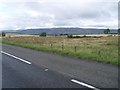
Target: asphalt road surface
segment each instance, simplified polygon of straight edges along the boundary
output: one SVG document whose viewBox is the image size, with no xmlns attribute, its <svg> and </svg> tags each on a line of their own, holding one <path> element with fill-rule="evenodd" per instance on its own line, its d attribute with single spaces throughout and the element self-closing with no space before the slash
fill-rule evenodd
<svg viewBox="0 0 120 90">
<path fill-rule="evenodd" d="M 50 53 L 37 51 L 25 48 L 18 47 L 4 44 L 3 46 L 2 44 L 2 52 L 1 50 L 2 56 L 2 88 L 89 88 L 93 89 L 108 88 L 118 88 L 118 67 L 113 65 L 108 64 L 104 64 L 96 62 L 84 60 L 62 56 Z"/>
</svg>

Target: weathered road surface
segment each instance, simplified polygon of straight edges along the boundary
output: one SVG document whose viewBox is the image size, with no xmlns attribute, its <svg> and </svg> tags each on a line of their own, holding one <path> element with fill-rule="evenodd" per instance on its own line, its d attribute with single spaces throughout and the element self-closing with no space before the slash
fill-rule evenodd
<svg viewBox="0 0 120 90">
<path fill-rule="evenodd" d="M 50 53 L 42 52 L 24 48 L 8 45 L 3 44 L 1 54 L 2 52 L 2 63 L 3 69 L 2 67 L 3 73 L 2 72 L 3 77 L 3 81 L 2 84 L 3 88 L 94 88 L 92 89 L 101 88 L 118 88 L 118 67 L 113 65 L 108 64 L 104 64 L 96 62 L 91 61 L 83 60 L 72 58 L 61 56 Z"/>
</svg>

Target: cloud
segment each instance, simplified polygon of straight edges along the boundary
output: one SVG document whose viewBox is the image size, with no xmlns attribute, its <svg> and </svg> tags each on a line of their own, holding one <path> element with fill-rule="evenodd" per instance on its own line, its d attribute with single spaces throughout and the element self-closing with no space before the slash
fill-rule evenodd
<svg viewBox="0 0 120 90">
<path fill-rule="evenodd" d="M 106 1 L 100 0 L 99 2 L 95 0 L 89 0 L 89 3 L 88 0 L 83 1 L 79 0 L 59 0 L 61 1 L 55 0 L 35 0 L 37 1 L 29 0 L 22 1 L 10 0 L 9 2 L 5 0 L 2 0 L 0 4 L 0 29 L 14 29 L 21 28 L 21 29 L 29 27 L 62 27 L 66 26 L 77 27 L 84 27 L 89 28 L 87 27 L 104 28 L 117 28 L 118 26 L 118 0 L 111 1 L 113 0 L 108 1 L 104 2 Z"/>
</svg>

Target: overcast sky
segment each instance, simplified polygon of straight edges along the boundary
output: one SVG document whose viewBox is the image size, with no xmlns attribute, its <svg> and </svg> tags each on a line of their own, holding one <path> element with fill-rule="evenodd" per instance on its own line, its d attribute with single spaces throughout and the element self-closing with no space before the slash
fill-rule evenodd
<svg viewBox="0 0 120 90">
<path fill-rule="evenodd" d="M 98 28 L 118 28 L 118 0 L 0 0 L 0 30 L 7 29 L 15 29 L 13 30 L 32 28 L 43 28 L 48 27 L 46 28 L 57 27 L 71 27 Z"/>
</svg>

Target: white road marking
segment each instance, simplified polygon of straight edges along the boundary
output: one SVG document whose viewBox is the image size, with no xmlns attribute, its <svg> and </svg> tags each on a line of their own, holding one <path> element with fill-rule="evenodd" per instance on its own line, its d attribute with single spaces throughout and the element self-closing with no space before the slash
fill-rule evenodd
<svg viewBox="0 0 120 90">
<path fill-rule="evenodd" d="M 11 54 L 7 53 L 3 51 L 0 52 L 6 55 L 10 56 L 23 62 L 29 64 L 30 64 L 32 63 L 28 61 L 20 58 Z"/>
<path fill-rule="evenodd" d="M 93 86 L 87 84 L 74 79 L 70 80 L 73 82 L 81 85 L 95 90 L 101 90 Z"/>
<path fill-rule="evenodd" d="M 48 71 L 48 69 L 43 70 L 46 71 Z"/>
<path fill-rule="evenodd" d="M 84 83 L 74 79 L 71 80 L 71 81 L 78 84 L 95 90 L 101 90 L 97 88 L 88 84 Z M 10 56 L 23 62 L 29 64 L 30 64 L 32 63 L 28 61 L 20 58 L 11 54 L 7 53 L 3 51 L 0 52 L 6 55 Z M 45 71 L 48 71 L 48 69 L 45 69 Z"/>
</svg>

